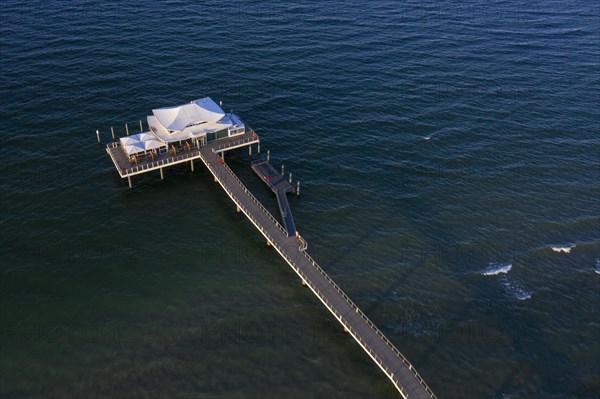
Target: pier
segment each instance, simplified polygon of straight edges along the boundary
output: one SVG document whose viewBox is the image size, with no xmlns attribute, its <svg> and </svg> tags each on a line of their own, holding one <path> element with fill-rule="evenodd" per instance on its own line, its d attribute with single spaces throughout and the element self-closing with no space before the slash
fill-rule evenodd
<svg viewBox="0 0 600 399">
<path fill-rule="evenodd" d="M 433 399 L 435 395 L 409 361 L 344 292 L 307 252 L 308 245 L 296 229 L 287 197 L 288 194 L 299 194 L 299 183 L 293 184 L 291 173 L 287 179 L 282 165 L 281 173 L 271 165 L 269 151 L 267 158 L 254 161 L 251 166 L 255 173 L 269 186 L 276 196 L 281 215 L 281 224 L 248 189 L 225 162 L 225 154 L 229 151 L 247 147 L 250 156 L 254 145 L 260 155 L 260 138 L 254 130 L 248 127 L 239 128 L 240 121 L 231 113 L 237 123 L 232 125 L 235 129 L 226 136 L 220 137 L 216 134 L 210 136 L 202 132 L 196 136 L 180 141 L 174 140 L 165 144 L 161 142 L 154 143 L 152 137 L 136 137 L 142 144 L 122 140 L 108 144 L 106 149 L 121 178 L 127 178 L 131 189 L 133 176 L 158 171 L 164 180 L 163 168 L 189 162 L 190 170 L 194 171 L 194 160 L 200 160 L 236 206 L 237 211 L 243 213 L 265 238 L 267 244 L 275 249 L 298 276 L 302 285 L 307 286 L 342 326 L 343 330 L 351 336 L 391 381 L 404 399 Z M 198 124 L 184 121 L 182 131 Z M 216 112 L 216 104 L 210 102 L 207 107 Z M 158 109 L 163 113 L 172 109 Z M 139 151 L 132 156 L 132 151 L 137 151 L 139 145 Z M 100 137 L 97 130 L 96 135 L 100 143 Z M 127 150 L 121 146 L 132 146 Z M 216 115 L 220 118 L 225 118 L 220 114 Z M 158 117 L 162 114 L 155 112 Z"/>
<path fill-rule="evenodd" d="M 307 286 L 343 327 L 380 368 L 391 381 L 405 399 L 435 398 L 434 394 L 412 365 L 374 324 L 317 263 L 306 251 L 307 245 L 301 237 L 290 236 L 288 230 L 277 221 L 246 187 L 223 160 L 211 144 L 200 149 L 200 158 L 219 184 L 234 203 L 247 217 L 265 238 L 268 244 L 276 250 L 300 278 L 302 284 Z"/>
</svg>

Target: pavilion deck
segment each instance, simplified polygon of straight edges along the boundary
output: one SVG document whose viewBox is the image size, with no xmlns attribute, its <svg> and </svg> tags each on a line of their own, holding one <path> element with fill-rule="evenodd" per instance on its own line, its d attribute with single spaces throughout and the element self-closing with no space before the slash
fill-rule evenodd
<svg viewBox="0 0 600 399">
<path fill-rule="evenodd" d="M 121 178 L 129 178 L 133 176 L 157 170 L 161 170 L 161 178 L 163 168 L 186 162 L 191 162 L 193 169 L 193 160 L 200 158 L 201 147 L 190 147 L 188 150 L 183 147 L 178 148 L 175 154 L 169 152 L 158 154 L 153 158 L 142 158 L 136 163 L 132 163 L 121 147 L 120 142 L 116 141 L 107 145 L 106 150 L 113 162 Z M 258 135 L 251 129 L 247 129 L 246 133 L 216 140 L 207 144 L 217 152 L 222 152 L 259 143 L 260 141 Z"/>
</svg>

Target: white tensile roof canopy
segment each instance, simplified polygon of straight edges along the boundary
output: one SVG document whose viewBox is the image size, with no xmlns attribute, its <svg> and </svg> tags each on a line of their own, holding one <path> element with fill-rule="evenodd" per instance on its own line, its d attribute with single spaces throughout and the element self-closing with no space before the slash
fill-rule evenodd
<svg viewBox="0 0 600 399">
<path fill-rule="evenodd" d="M 121 145 L 126 154 L 129 156 L 147 151 L 152 150 L 158 149 L 162 147 L 166 148 L 167 144 L 159 140 L 150 132 L 145 132 L 137 134 L 120 138 Z"/>
<path fill-rule="evenodd" d="M 183 130 L 188 126 L 195 123 L 208 122 L 216 123 L 226 115 L 221 108 L 210 98 L 206 97 L 181 106 L 161 108 L 152 110 L 154 115 L 162 126 L 171 131 L 179 131 Z"/>
<path fill-rule="evenodd" d="M 153 115 L 148 115 L 147 120 L 150 128 L 157 138 L 167 143 L 196 138 L 207 134 L 225 130 L 235 129 L 236 133 L 245 131 L 244 123 L 237 116 L 232 113 L 225 113 L 211 98 L 207 97 L 180 106 L 160 108 L 153 110 Z"/>
</svg>

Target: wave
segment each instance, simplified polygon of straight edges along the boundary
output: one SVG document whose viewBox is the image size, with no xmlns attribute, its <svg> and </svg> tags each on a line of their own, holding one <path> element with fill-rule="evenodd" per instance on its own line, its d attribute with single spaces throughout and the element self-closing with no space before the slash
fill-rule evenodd
<svg viewBox="0 0 600 399">
<path fill-rule="evenodd" d="M 502 284 L 509 293 L 519 300 L 526 300 L 532 297 L 532 292 L 527 290 L 522 286 L 518 283 L 512 280 L 507 276 L 503 276 L 501 280 Z"/>
<path fill-rule="evenodd" d="M 599 258 L 597 259 L 596 260 L 596 265 L 595 272 L 598 274 L 600 274 L 600 258 Z"/>
<path fill-rule="evenodd" d="M 485 270 L 481 272 L 481 275 L 486 276 L 491 276 L 503 274 L 500 279 L 501 283 L 509 294 L 513 296 L 519 300 L 526 300 L 532 297 L 532 292 L 525 289 L 522 285 L 510 278 L 508 274 L 512 267 L 512 263 L 502 263 L 490 262 L 488 266 Z"/>
<path fill-rule="evenodd" d="M 551 247 L 551 249 L 555 252 L 571 253 L 569 252 L 576 246 L 574 245 L 570 246 L 562 247 Z"/>
<path fill-rule="evenodd" d="M 481 271 L 481 275 L 488 276 L 508 273 L 512 268 L 512 263 L 508 264 L 504 264 L 500 263 L 490 262 L 487 268 L 482 272 Z"/>
</svg>

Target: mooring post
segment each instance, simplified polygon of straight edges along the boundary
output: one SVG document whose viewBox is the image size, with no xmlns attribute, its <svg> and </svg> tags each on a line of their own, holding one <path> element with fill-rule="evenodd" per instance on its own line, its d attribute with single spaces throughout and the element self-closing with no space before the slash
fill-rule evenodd
<svg viewBox="0 0 600 399">
<path fill-rule="evenodd" d="M 290 171 L 289 176 L 289 182 L 291 185 L 292 181 L 292 174 Z"/>
<path fill-rule="evenodd" d="M 238 204 L 236 208 L 237 213 L 240 213 L 241 211 L 241 209 Z"/>
<path fill-rule="evenodd" d="M 143 125 L 142 120 L 139 121 L 140 127 L 140 132 L 143 132 Z"/>
<path fill-rule="evenodd" d="M 267 162 L 271 161 L 270 160 L 270 150 L 271 149 L 267 150 Z"/>
<path fill-rule="evenodd" d="M 129 133 L 128 129 L 128 125 L 126 122 L 125 126 L 126 130 L 126 134 L 128 137 Z"/>
<path fill-rule="evenodd" d="M 297 184 L 296 193 L 298 197 L 300 194 L 300 181 L 297 181 Z"/>
<path fill-rule="evenodd" d="M 100 143 L 101 143 L 99 134 L 99 130 L 98 129 L 96 130 L 97 142 Z"/>
<path fill-rule="evenodd" d="M 303 279 L 301 279 L 302 285 L 303 286 L 305 286 L 306 288 L 307 284 L 306 281 Z"/>
<path fill-rule="evenodd" d="M 162 180 L 164 180 L 163 168 L 159 168 L 160 172 L 161 181 Z"/>
<path fill-rule="evenodd" d="M 114 130 L 112 126 L 111 127 L 111 131 L 112 139 L 115 140 Z"/>
<path fill-rule="evenodd" d="M 282 163 L 281 170 L 281 174 L 283 177 L 284 173 L 284 166 Z"/>
<path fill-rule="evenodd" d="M 131 178 L 132 177 L 128 176 L 128 182 L 130 190 L 132 187 L 132 183 Z"/>
</svg>

